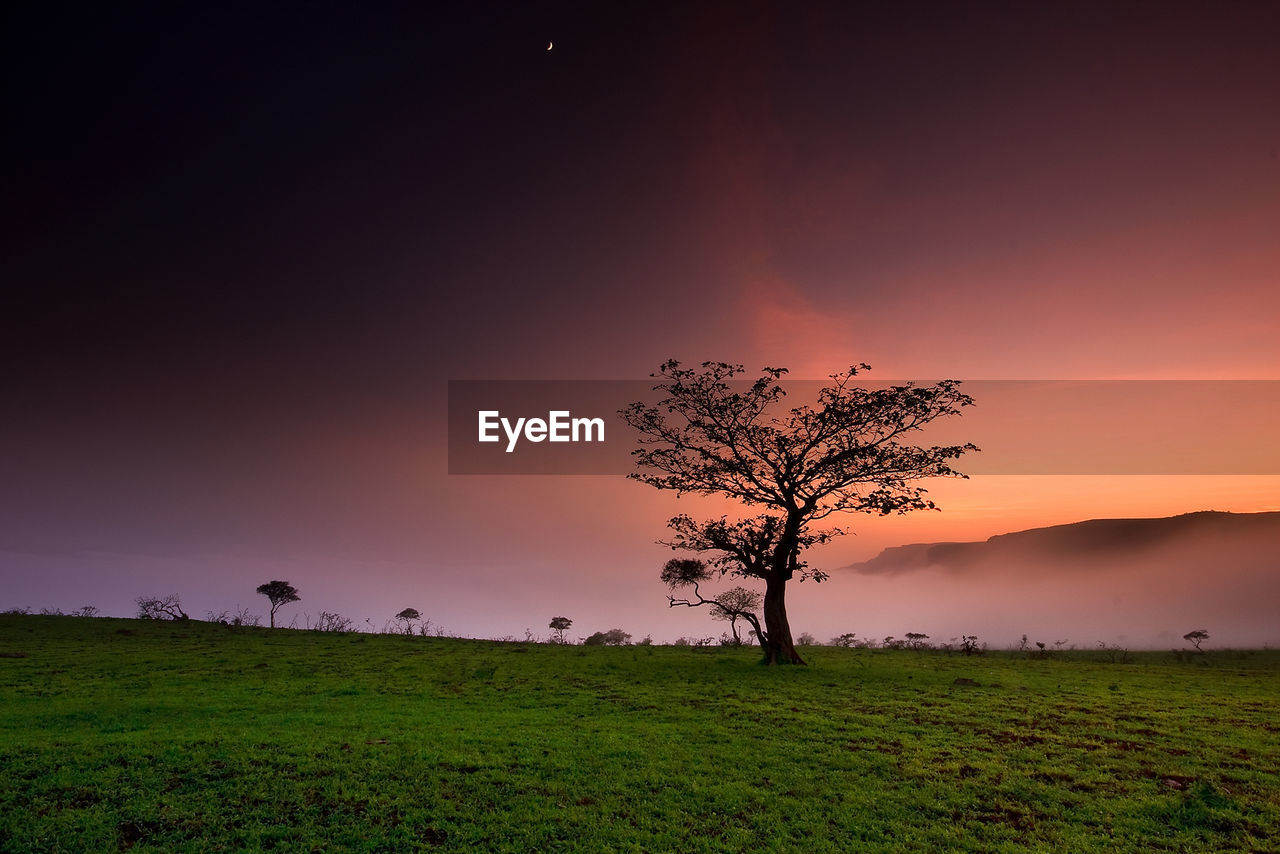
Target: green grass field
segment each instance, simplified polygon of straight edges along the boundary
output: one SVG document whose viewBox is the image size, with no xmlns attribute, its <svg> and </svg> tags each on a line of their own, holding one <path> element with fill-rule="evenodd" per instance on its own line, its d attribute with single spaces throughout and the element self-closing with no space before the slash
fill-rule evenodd
<svg viewBox="0 0 1280 854">
<path fill-rule="evenodd" d="M 1002 653 L 970 658 L 923 652 L 810 648 L 811 667 L 763 668 L 751 649 L 550 646 L 412 637 L 225 628 L 215 624 L 24 616 L 0 616 L 0 849 L 6 852 L 185 851 L 1071 851 L 1280 851 L 1280 653 L 1218 653 L 1189 664 L 1155 652 L 1123 665 L 1080 658 L 1038 660 Z"/>
</svg>

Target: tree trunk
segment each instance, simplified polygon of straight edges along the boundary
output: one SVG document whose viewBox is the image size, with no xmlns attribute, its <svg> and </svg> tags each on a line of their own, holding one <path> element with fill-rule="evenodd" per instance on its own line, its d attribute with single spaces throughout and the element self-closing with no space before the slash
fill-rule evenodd
<svg viewBox="0 0 1280 854">
<path fill-rule="evenodd" d="M 764 645 L 767 663 L 771 665 L 776 664 L 805 664 L 794 647 L 785 606 L 785 596 L 786 580 L 772 572 L 766 581 L 763 611 L 767 641 Z"/>
</svg>

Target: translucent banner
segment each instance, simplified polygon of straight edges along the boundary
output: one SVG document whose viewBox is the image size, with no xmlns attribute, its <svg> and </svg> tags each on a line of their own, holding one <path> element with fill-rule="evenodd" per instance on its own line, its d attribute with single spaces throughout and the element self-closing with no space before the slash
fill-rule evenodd
<svg viewBox="0 0 1280 854">
<path fill-rule="evenodd" d="M 1152 381 L 970 380 L 960 387 L 976 401 L 958 416 L 940 419 L 904 439 L 917 444 L 942 445 L 973 443 L 982 450 L 964 456 L 956 468 L 973 475 L 1192 475 L 1280 475 L 1280 381 Z M 465 381 L 449 381 L 449 474 L 560 474 L 623 475 L 635 470 L 631 454 L 639 436 L 618 413 L 634 401 L 657 403 L 652 381 Z M 825 381 L 789 380 L 781 383 L 788 393 L 778 412 L 814 401 Z M 857 382 L 864 389 L 898 385 L 905 381 Z"/>
</svg>

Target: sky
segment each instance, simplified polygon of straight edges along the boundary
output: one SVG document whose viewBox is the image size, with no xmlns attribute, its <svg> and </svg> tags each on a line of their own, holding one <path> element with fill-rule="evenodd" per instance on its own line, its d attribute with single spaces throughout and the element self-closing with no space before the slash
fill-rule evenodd
<svg viewBox="0 0 1280 854">
<path fill-rule="evenodd" d="M 127 616 L 137 595 L 180 594 L 192 614 L 266 604 L 252 590 L 273 577 L 291 580 L 303 595 L 285 619 L 333 611 L 375 627 L 410 605 L 455 634 L 522 637 L 563 613 L 582 635 L 615 627 L 660 639 L 718 633 L 706 614 L 669 610 L 658 576 L 665 519 L 700 506 L 616 476 L 449 476 L 446 449 L 448 380 L 642 380 L 668 358 L 785 366 L 809 380 L 867 361 L 881 379 L 1280 380 L 1280 7 L 1270 3 L 544 3 L 440 4 L 10 4 L 4 9 L 3 279 L 0 301 L 0 607 L 97 607 Z M 977 632 L 999 644 L 1042 625 L 1086 643 L 1122 636 L 1152 645 L 1196 627 L 1237 643 L 1280 643 L 1280 626 L 1239 613 L 1259 597 L 1260 569 L 1218 575 L 1222 595 L 1209 604 L 1185 579 L 1128 575 L 1114 586 L 1165 591 L 1100 616 L 1095 585 L 1047 572 L 1030 590 L 1009 584 L 844 577 L 790 591 L 792 628 L 819 636 Z M 856 531 L 811 559 L 838 568 L 904 542 L 968 539 L 1089 518 L 1280 510 L 1280 478 L 1274 469 L 1247 474 L 985 475 L 930 486 L 943 512 L 846 521 Z"/>
</svg>

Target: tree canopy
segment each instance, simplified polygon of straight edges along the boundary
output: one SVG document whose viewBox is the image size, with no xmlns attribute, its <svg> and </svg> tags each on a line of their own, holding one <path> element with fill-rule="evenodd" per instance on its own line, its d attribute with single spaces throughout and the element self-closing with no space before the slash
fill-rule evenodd
<svg viewBox="0 0 1280 854">
<path fill-rule="evenodd" d="M 559 643 L 565 643 L 564 632 L 572 626 L 573 620 L 563 616 L 554 616 L 549 623 L 549 628 L 554 631 L 553 641 Z"/>
<path fill-rule="evenodd" d="M 300 600 L 297 589 L 287 581 L 273 580 L 257 587 L 256 592 L 267 597 L 270 603 L 270 627 L 275 628 L 274 618 L 279 608 L 286 604 Z"/>
<path fill-rule="evenodd" d="M 1198 629 L 1189 632 L 1183 636 L 1184 640 L 1192 643 L 1196 650 L 1200 652 L 1202 644 L 1205 640 L 1209 639 L 1210 636 L 1207 630 L 1202 629 Z"/>
</svg>

